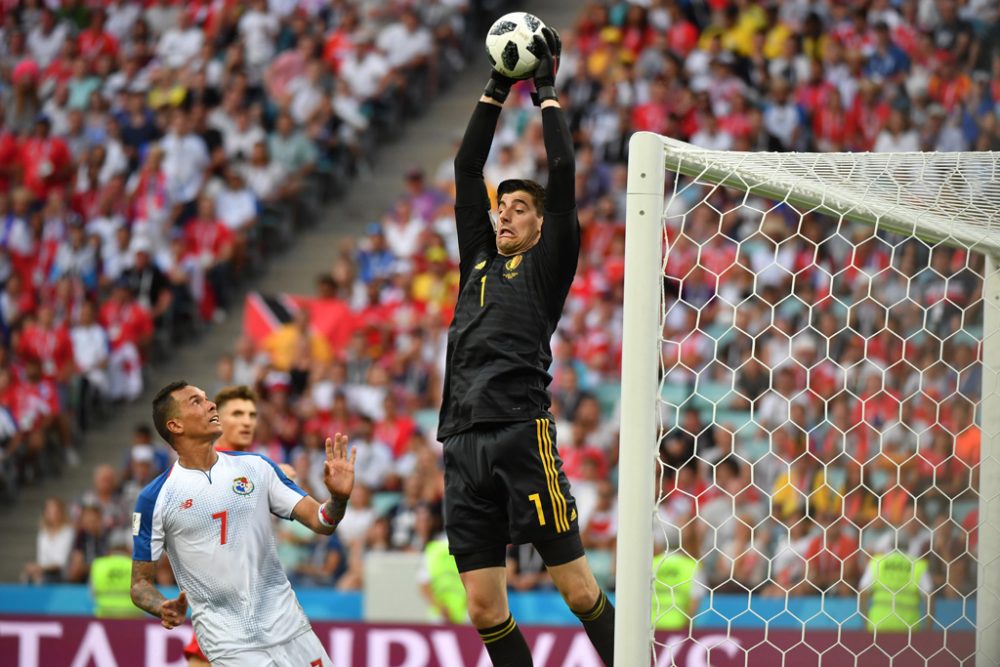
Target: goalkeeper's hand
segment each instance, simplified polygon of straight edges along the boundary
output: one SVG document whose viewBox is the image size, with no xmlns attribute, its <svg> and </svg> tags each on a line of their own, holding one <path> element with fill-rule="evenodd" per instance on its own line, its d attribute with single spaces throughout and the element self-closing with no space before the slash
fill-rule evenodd
<svg viewBox="0 0 1000 667">
<path fill-rule="evenodd" d="M 499 72 L 495 69 L 491 69 L 490 78 L 484 90 L 483 94 L 487 97 L 491 98 L 502 105 L 507 98 L 513 85 L 517 82 L 515 79 L 506 76 Z"/>
<path fill-rule="evenodd" d="M 540 61 L 533 76 L 535 88 L 532 98 L 536 105 L 540 105 L 544 100 L 558 100 L 554 85 L 558 63 L 558 59 L 561 53 L 561 41 L 558 33 L 554 28 L 545 27 L 541 29 L 542 34 L 534 36 L 532 51 Z"/>
</svg>

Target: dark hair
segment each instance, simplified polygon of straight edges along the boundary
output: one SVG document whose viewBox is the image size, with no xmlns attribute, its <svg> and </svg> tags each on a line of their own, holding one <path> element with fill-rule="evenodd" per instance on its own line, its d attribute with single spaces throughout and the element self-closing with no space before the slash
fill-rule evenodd
<svg viewBox="0 0 1000 667">
<path fill-rule="evenodd" d="M 546 191 L 540 184 L 534 181 L 526 179 L 509 179 L 500 183 L 497 188 L 497 198 L 498 204 L 501 197 L 509 192 L 522 191 L 527 192 L 532 198 L 537 212 L 541 215 L 544 209 L 546 196 Z"/>
<path fill-rule="evenodd" d="M 176 391 L 190 385 L 186 381 L 182 380 L 170 383 L 159 390 L 152 402 L 153 413 L 152 415 L 154 426 L 157 432 L 169 445 L 173 446 L 173 437 L 166 425 L 168 420 L 174 416 L 177 403 L 172 394 Z"/>
<path fill-rule="evenodd" d="M 143 437 L 151 440 L 152 434 L 152 430 L 148 424 L 144 423 L 139 423 L 141 424 L 137 424 L 134 430 L 135 434 Z"/>
<path fill-rule="evenodd" d="M 249 387 L 245 385 L 235 385 L 226 387 L 219 391 L 214 398 L 217 408 L 220 411 L 227 402 L 234 400 L 247 400 L 256 403 L 258 399 L 256 393 Z"/>
</svg>

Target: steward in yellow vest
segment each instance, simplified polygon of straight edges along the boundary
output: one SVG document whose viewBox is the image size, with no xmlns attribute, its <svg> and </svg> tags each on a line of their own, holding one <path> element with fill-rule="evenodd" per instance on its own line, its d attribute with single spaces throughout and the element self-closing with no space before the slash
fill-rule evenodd
<svg viewBox="0 0 1000 667">
<path fill-rule="evenodd" d="M 922 610 L 922 604 L 929 599 L 930 583 L 926 560 L 913 558 L 897 550 L 886 554 L 873 556 L 863 577 L 860 587 L 863 593 L 870 601 L 867 614 L 867 626 L 870 631 L 903 632 L 919 629 L 925 614 Z"/>
<path fill-rule="evenodd" d="M 443 536 L 428 542 L 425 548 L 424 557 L 426 572 L 426 580 L 424 584 L 424 593 L 433 608 L 449 622 L 457 624 L 468 622 L 466 593 L 454 557 L 449 553 L 448 542 Z"/>
<path fill-rule="evenodd" d="M 130 594 L 132 559 L 121 553 L 113 553 L 96 558 L 91 565 L 90 584 L 94 605 L 95 616 L 99 618 L 128 618 L 144 616 L 143 612 L 132 603 Z"/>
</svg>

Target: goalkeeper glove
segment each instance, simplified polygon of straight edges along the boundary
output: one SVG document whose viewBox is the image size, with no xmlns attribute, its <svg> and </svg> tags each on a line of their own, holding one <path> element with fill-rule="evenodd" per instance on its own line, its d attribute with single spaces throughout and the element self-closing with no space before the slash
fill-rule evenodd
<svg viewBox="0 0 1000 667">
<path fill-rule="evenodd" d="M 532 101 L 537 105 L 546 100 L 559 100 L 554 87 L 558 61 L 561 51 L 561 41 L 557 31 L 549 26 L 541 29 L 542 36 L 536 35 L 533 40 L 532 51 L 540 61 L 533 77 L 536 91 L 532 94 Z"/>
<path fill-rule="evenodd" d="M 502 74 L 495 69 L 492 68 L 490 78 L 484 90 L 484 95 L 493 99 L 502 105 L 509 95 L 511 88 L 517 81 Z"/>
</svg>

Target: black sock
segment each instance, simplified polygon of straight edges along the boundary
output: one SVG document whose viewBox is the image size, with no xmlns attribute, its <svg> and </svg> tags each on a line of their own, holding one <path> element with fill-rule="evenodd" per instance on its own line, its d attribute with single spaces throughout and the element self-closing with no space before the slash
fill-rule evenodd
<svg viewBox="0 0 1000 667">
<path fill-rule="evenodd" d="M 533 663 L 530 650 L 513 617 L 509 615 L 507 620 L 496 626 L 480 629 L 478 631 L 494 667 L 532 667 Z"/>
<path fill-rule="evenodd" d="M 580 613 L 574 612 L 581 622 L 592 644 L 607 667 L 612 667 L 614 662 L 614 641 L 615 609 L 602 590 L 599 597 L 592 609 Z"/>
</svg>

